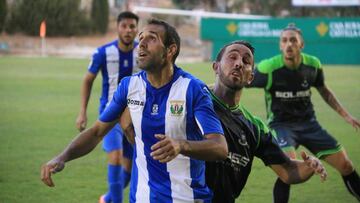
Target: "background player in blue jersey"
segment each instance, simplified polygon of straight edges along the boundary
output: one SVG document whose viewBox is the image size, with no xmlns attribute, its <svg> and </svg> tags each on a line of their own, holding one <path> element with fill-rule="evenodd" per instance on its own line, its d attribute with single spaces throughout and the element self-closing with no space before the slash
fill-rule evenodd
<svg viewBox="0 0 360 203">
<path fill-rule="evenodd" d="M 280 36 L 280 49 L 282 54 L 260 62 L 255 73 L 255 77 L 251 86 L 264 88 L 266 96 L 267 113 L 271 128 L 275 130 L 279 141 L 279 144 L 289 157 L 296 158 L 296 154 L 295 150 L 299 145 L 303 145 L 318 157 L 324 160 L 339 171 L 349 192 L 353 195 L 360 201 L 360 179 L 351 161 L 345 151 L 335 139 L 325 130 L 320 125 L 317 121 L 311 100 L 311 95 L 310 88 L 315 87 L 327 104 L 356 129 L 360 129 L 360 122 L 349 113 L 340 103 L 336 98 L 334 94 L 324 82 L 324 74 L 319 60 L 315 57 L 302 53 L 304 42 L 301 30 L 297 28 L 294 24 L 291 24 L 283 30 Z M 283 202 L 288 202 L 290 189 L 289 185 L 278 179 L 275 184 L 274 189 L 274 199 L 276 203 Z"/>
<path fill-rule="evenodd" d="M 227 153 L 227 146 L 220 123 L 212 107 L 210 96 L 205 84 L 179 68 L 174 64 L 180 50 L 180 39 L 174 27 L 163 21 L 151 19 L 139 34 L 139 41 L 138 64 L 143 71 L 135 75 L 123 79 L 115 93 L 112 101 L 92 127 L 80 133 L 63 152 L 42 166 L 41 173 L 41 179 L 47 186 L 54 186 L 51 174 L 62 170 L 66 162 L 89 153 L 101 140 L 104 135 L 117 123 L 122 112 L 128 106 L 135 132 L 135 148 L 133 162 L 130 195 L 130 202 L 210 202 L 212 197 L 211 193 L 205 182 L 205 161 L 226 159 Z"/>
<path fill-rule="evenodd" d="M 87 120 L 87 107 L 90 96 L 93 83 L 99 71 L 101 71 L 102 77 L 102 92 L 100 102 L 99 112 L 102 113 L 111 100 L 116 89 L 121 79 L 126 76 L 129 76 L 138 71 L 135 58 L 137 49 L 137 42 L 134 41 L 138 30 L 138 16 L 131 12 L 126 11 L 119 14 L 117 20 L 117 29 L 118 39 L 102 46 L 96 49 L 82 83 L 81 94 L 81 102 L 80 111 L 76 121 L 76 125 L 80 132 L 86 128 Z M 130 179 L 132 150 L 132 146 L 124 139 L 118 124 L 104 137 L 103 144 L 103 149 L 108 155 L 108 192 L 100 197 L 99 203 L 108 202 L 114 202 L 112 203 L 122 202 L 122 191 L 126 186 Z"/>
</svg>

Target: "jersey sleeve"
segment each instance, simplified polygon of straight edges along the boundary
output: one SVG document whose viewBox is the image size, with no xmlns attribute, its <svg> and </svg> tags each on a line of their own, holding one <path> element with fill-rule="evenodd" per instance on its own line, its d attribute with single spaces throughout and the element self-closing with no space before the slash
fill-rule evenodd
<svg viewBox="0 0 360 203">
<path fill-rule="evenodd" d="M 324 75 L 323 70 L 324 69 L 321 68 L 317 69 L 317 73 L 314 84 L 315 87 L 323 87 L 324 85 Z"/>
<path fill-rule="evenodd" d="M 194 108 L 194 113 L 196 121 L 203 135 L 209 134 L 212 133 L 224 134 L 221 124 L 213 108 L 212 100 L 211 99 L 209 90 L 206 86 L 205 84 L 200 84 L 193 88 L 194 93 L 193 91 L 194 98 L 193 102 Z"/>
<path fill-rule="evenodd" d="M 123 112 L 127 105 L 127 98 L 128 86 L 130 78 L 129 77 L 125 77 L 121 82 L 118 87 L 115 93 L 114 94 L 112 101 L 110 103 L 101 114 L 99 118 L 100 121 L 105 122 L 111 122 L 119 118 L 122 112 Z"/>
<path fill-rule="evenodd" d="M 96 49 L 92 56 L 92 59 L 88 67 L 88 71 L 94 74 L 97 74 L 101 68 L 104 64 L 105 58 L 102 52 L 101 53 L 101 49 L 97 48 L 99 49 Z"/>
<path fill-rule="evenodd" d="M 259 142 L 255 155 L 256 156 L 262 160 L 265 165 L 280 164 L 281 164 L 285 163 L 289 161 L 289 159 L 280 148 L 278 145 L 276 140 L 271 131 L 266 132 L 261 130 L 260 129 L 260 134 L 258 137 L 258 142 Z"/>
<path fill-rule="evenodd" d="M 266 87 L 268 79 L 268 74 L 260 72 L 257 67 L 254 71 L 254 80 L 250 83 L 251 84 L 247 86 L 250 87 L 255 87 L 262 88 Z"/>
</svg>

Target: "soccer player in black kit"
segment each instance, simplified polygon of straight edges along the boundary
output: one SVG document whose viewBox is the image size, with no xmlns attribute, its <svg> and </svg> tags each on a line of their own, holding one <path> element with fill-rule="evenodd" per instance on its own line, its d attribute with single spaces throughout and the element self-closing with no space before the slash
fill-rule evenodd
<svg viewBox="0 0 360 203">
<path fill-rule="evenodd" d="M 337 170 L 338 170 L 343 179 L 348 191 L 360 201 L 360 179 L 351 161 L 347 155 L 344 148 L 325 130 L 320 125 L 317 121 L 311 100 L 311 93 L 310 88 L 315 87 L 327 104 L 356 129 L 360 129 L 360 122 L 349 113 L 340 103 L 336 98 L 334 94 L 327 86 L 324 81 L 324 74 L 320 61 L 316 57 L 303 53 L 304 42 L 301 30 L 293 24 L 289 24 L 282 32 L 280 36 L 280 49 L 282 53 L 259 63 L 255 72 L 254 79 L 250 86 L 264 88 L 265 92 L 267 115 L 270 127 L 275 130 L 278 140 L 280 146 L 290 158 L 296 158 L 296 149 L 299 145 L 303 145 L 319 158 L 324 160 Z M 275 203 L 283 203 L 288 202 L 290 189 L 289 185 L 278 178 L 275 184 L 273 192 Z"/>
<path fill-rule="evenodd" d="M 251 82 L 253 78 L 254 60 L 254 48 L 248 43 L 244 41 L 235 41 L 224 46 L 218 54 L 216 60 L 213 64 L 213 69 L 216 75 L 215 83 L 211 94 L 213 101 L 214 109 L 220 120 L 223 128 L 229 151 L 227 159 L 223 161 L 211 162 L 206 162 L 206 181 L 208 185 L 213 191 L 214 195 L 213 200 L 214 203 L 233 203 L 240 194 L 245 184 L 250 173 L 253 160 L 255 156 L 259 158 L 268 166 L 285 182 L 289 184 L 293 184 L 303 182 L 312 176 L 314 172 L 319 174 L 323 180 L 327 175 L 319 160 L 314 157 L 309 157 L 304 151 L 302 154 L 303 161 L 290 159 L 282 152 L 268 127 L 258 118 L 254 116 L 240 104 L 242 89 Z"/>
</svg>

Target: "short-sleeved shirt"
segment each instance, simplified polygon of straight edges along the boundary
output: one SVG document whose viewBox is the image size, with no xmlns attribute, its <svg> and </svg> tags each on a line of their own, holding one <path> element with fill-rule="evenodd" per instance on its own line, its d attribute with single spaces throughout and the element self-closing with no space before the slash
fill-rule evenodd
<svg viewBox="0 0 360 203">
<path fill-rule="evenodd" d="M 112 101 L 101 115 L 100 120 L 104 122 L 108 122 L 116 119 L 126 106 L 129 108 L 135 132 L 135 150 L 133 160 L 132 174 L 130 190 L 130 202 L 210 202 L 212 197 L 211 192 L 205 182 L 205 161 L 194 159 L 180 154 L 174 159 L 167 163 L 161 163 L 150 156 L 151 150 L 151 146 L 158 141 L 154 135 L 157 134 L 164 134 L 175 139 L 183 139 L 196 141 L 204 139 L 204 135 L 212 133 L 224 134 L 221 125 L 214 111 L 209 93 L 204 83 L 195 78 L 181 69 L 175 66 L 173 78 L 169 83 L 160 88 L 154 88 L 147 79 L 147 74 L 143 71 L 130 77 L 126 77 L 121 81 Z"/>
<path fill-rule="evenodd" d="M 324 86 L 324 76 L 320 61 L 316 57 L 301 53 L 302 61 L 300 66 L 295 69 L 287 68 L 283 61 L 282 55 L 278 55 L 269 59 L 260 62 L 255 71 L 255 77 L 250 87 L 262 87 L 265 91 L 265 97 L 267 110 L 267 114 L 269 122 L 295 122 L 308 120 L 315 117 L 313 106 L 311 99 L 311 87 L 320 87 Z"/>
<path fill-rule="evenodd" d="M 134 73 L 139 72 L 139 70 L 136 66 L 136 61 L 135 59 L 137 51 L 137 42 L 134 43 L 134 49 L 127 52 L 121 51 L 118 47 L 119 40 L 115 40 L 111 42 L 100 47 L 95 50 L 88 68 L 88 71 L 94 74 L 98 74 L 99 71 L 101 71 L 103 81 L 102 82 L 102 93 L 101 93 L 99 110 L 100 114 L 105 108 L 111 100 L 116 89 L 119 83 L 123 77 L 132 75 Z"/>
<path fill-rule="evenodd" d="M 283 164 L 289 161 L 289 158 L 282 152 L 268 127 L 258 118 L 249 113 L 244 107 L 240 105 L 230 108 L 214 95 L 212 95 L 214 107 L 215 111 L 220 119 L 228 146 L 229 153 L 227 159 L 223 161 L 211 162 L 206 162 L 206 181 L 209 187 L 213 190 L 214 194 L 213 203 L 233 203 L 240 194 L 245 185 L 251 170 L 253 160 L 255 156 L 261 159 L 265 165 Z"/>
</svg>

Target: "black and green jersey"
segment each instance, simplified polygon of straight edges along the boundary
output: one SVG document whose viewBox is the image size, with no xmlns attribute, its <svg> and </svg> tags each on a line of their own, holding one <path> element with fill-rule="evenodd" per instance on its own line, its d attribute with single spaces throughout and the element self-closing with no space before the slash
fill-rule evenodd
<svg viewBox="0 0 360 203">
<path fill-rule="evenodd" d="M 213 202 L 226 203 L 234 202 L 235 200 L 240 194 L 245 184 L 250 173 L 254 156 L 261 158 L 265 165 L 276 164 L 281 164 L 285 163 L 289 160 L 281 150 L 277 144 L 275 139 L 267 126 L 258 118 L 252 115 L 245 108 L 240 105 L 231 109 L 223 103 L 219 98 L 212 94 L 214 109 L 220 120 L 223 128 L 229 151 L 227 160 L 206 163 L 206 183 L 213 191 L 214 195 Z"/>
<path fill-rule="evenodd" d="M 302 54 L 302 62 L 298 68 L 292 69 L 287 68 L 283 62 L 282 55 L 278 55 L 269 59 L 260 62 L 255 71 L 255 77 L 250 87 L 261 87 L 265 89 L 265 97 L 269 123 L 270 122 L 290 122 L 307 120 L 315 116 L 313 106 L 311 100 L 311 87 L 319 87 L 324 86 L 324 77 L 320 62 L 316 57 L 305 54 Z"/>
</svg>

